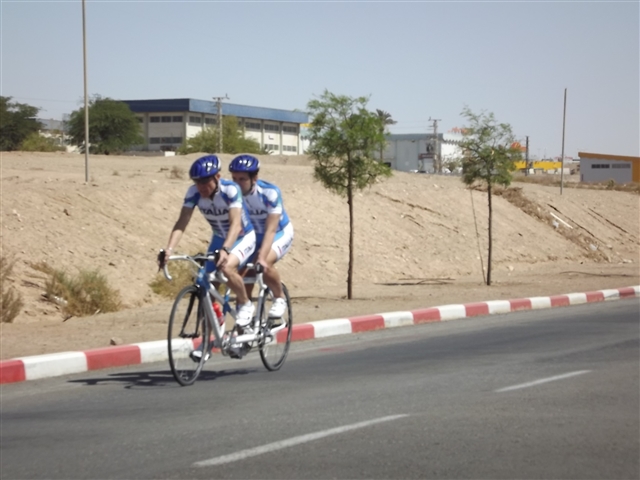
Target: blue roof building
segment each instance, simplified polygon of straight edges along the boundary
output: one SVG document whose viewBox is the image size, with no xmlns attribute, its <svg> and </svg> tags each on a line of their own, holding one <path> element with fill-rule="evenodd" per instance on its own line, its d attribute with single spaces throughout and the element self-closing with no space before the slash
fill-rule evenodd
<svg viewBox="0 0 640 480">
<path fill-rule="evenodd" d="M 141 123 L 146 144 L 138 147 L 145 150 L 174 150 L 188 138 L 193 137 L 207 127 L 217 127 L 218 118 L 218 103 L 213 101 L 182 98 L 178 99 L 123 100 L 136 115 Z M 302 112 L 227 103 L 220 103 L 222 116 L 235 116 L 246 137 L 258 141 L 262 147 L 275 154 L 301 154 L 300 125 L 308 122 L 308 113 Z"/>
</svg>

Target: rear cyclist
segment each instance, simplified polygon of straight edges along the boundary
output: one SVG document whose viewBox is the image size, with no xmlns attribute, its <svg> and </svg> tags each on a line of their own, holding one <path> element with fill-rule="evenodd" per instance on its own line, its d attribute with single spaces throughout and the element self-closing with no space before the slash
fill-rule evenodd
<svg viewBox="0 0 640 480">
<path fill-rule="evenodd" d="M 213 229 L 213 235 L 208 252 L 219 250 L 220 254 L 217 264 L 208 261 L 205 269 L 209 273 L 219 267 L 228 279 L 228 287 L 236 294 L 237 304 L 237 312 L 236 323 L 244 329 L 252 320 L 255 308 L 247 295 L 242 278 L 238 272 L 238 268 L 243 266 L 254 252 L 256 235 L 237 184 L 220 178 L 220 161 L 216 155 L 208 155 L 195 160 L 190 169 L 190 177 L 194 183 L 187 191 L 179 217 L 172 230 L 165 252 L 170 255 L 172 251 L 177 245 L 190 221 L 193 212 L 196 205 Z M 158 265 L 162 268 L 166 262 L 164 255 L 160 255 Z"/>
<path fill-rule="evenodd" d="M 264 266 L 264 279 L 274 296 L 274 301 L 268 313 L 269 317 L 276 318 L 281 318 L 287 307 L 279 272 L 273 265 L 288 252 L 292 244 L 294 233 L 293 227 L 283 206 L 282 196 L 279 187 L 258 178 L 260 163 L 256 157 L 247 154 L 234 157 L 229 166 L 233 181 L 240 186 L 249 215 L 256 232 L 256 262 Z M 247 285 L 250 294 L 252 285 Z"/>
</svg>

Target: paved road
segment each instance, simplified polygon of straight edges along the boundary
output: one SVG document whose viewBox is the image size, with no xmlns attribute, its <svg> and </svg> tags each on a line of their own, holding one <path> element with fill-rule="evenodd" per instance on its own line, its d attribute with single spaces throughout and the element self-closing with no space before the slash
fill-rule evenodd
<svg viewBox="0 0 640 480">
<path fill-rule="evenodd" d="M 379 478 L 437 478 L 638 479 L 640 444 L 639 301 L 622 301 L 445 322 L 295 344 L 282 371 L 269 374 L 255 357 L 239 361 L 214 357 L 195 387 L 177 387 L 165 364 L 144 365 L 1 386 L 1 479 L 146 478 Z"/>
</svg>

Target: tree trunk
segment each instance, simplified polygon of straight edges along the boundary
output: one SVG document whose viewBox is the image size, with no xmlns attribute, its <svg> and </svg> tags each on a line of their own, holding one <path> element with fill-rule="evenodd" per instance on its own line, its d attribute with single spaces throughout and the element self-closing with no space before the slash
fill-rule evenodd
<svg viewBox="0 0 640 480">
<path fill-rule="evenodd" d="M 487 285 L 491 285 L 491 275 L 492 253 L 492 189 L 491 183 L 488 183 L 488 207 L 489 211 L 488 216 L 488 254 L 487 277 Z"/>
<path fill-rule="evenodd" d="M 352 299 L 353 268 L 354 258 L 354 223 L 353 200 L 352 171 L 350 162 L 349 164 L 348 169 L 348 182 L 347 191 L 349 211 L 349 254 L 348 277 L 348 291 L 347 298 Z"/>
</svg>

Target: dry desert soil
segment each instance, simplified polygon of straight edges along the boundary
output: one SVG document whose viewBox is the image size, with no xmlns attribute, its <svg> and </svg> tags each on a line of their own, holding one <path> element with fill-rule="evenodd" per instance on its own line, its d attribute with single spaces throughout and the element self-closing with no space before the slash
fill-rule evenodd
<svg viewBox="0 0 640 480">
<path fill-rule="evenodd" d="M 514 182 L 509 194 L 494 197 L 494 243 L 491 287 L 483 284 L 483 266 L 487 258 L 487 193 L 466 188 L 458 177 L 395 172 L 393 176 L 357 194 L 355 201 L 355 246 L 354 299 L 346 300 L 349 226 L 346 200 L 329 192 L 313 179 L 312 162 L 306 157 L 262 156 L 261 177 L 281 187 L 286 209 L 296 229 L 293 249 L 277 266 L 293 298 L 294 323 L 469 302 L 560 294 L 639 285 L 640 196 L 633 193 L 565 187 L 561 196 L 559 188 Z M 0 359 L 109 346 L 112 341 L 125 344 L 164 339 L 171 300 L 153 293 L 149 285 L 157 277 L 156 254 L 164 245 L 178 214 L 189 182 L 186 172 L 197 155 L 169 157 L 120 156 L 89 156 L 89 182 L 85 182 L 85 157 L 77 154 L 9 152 L 1 155 L 1 222 L 2 256 L 16 261 L 4 288 L 13 288 L 24 299 L 24 307 L 12 323 L 1 323 Z M 44 298 L 46 276 L 32 266 L 43 263 L 72 274 L 82 270 L 98 270 L 119 293 L 124 307 L 120 312 L 68 318 L 60 306 Z M 190 254 L 206 249 L 212 232 L 199 214 L 195 214 L 178 250 Z M 232 156 L 220 155 L 225 167 Z"/>
</svg>

